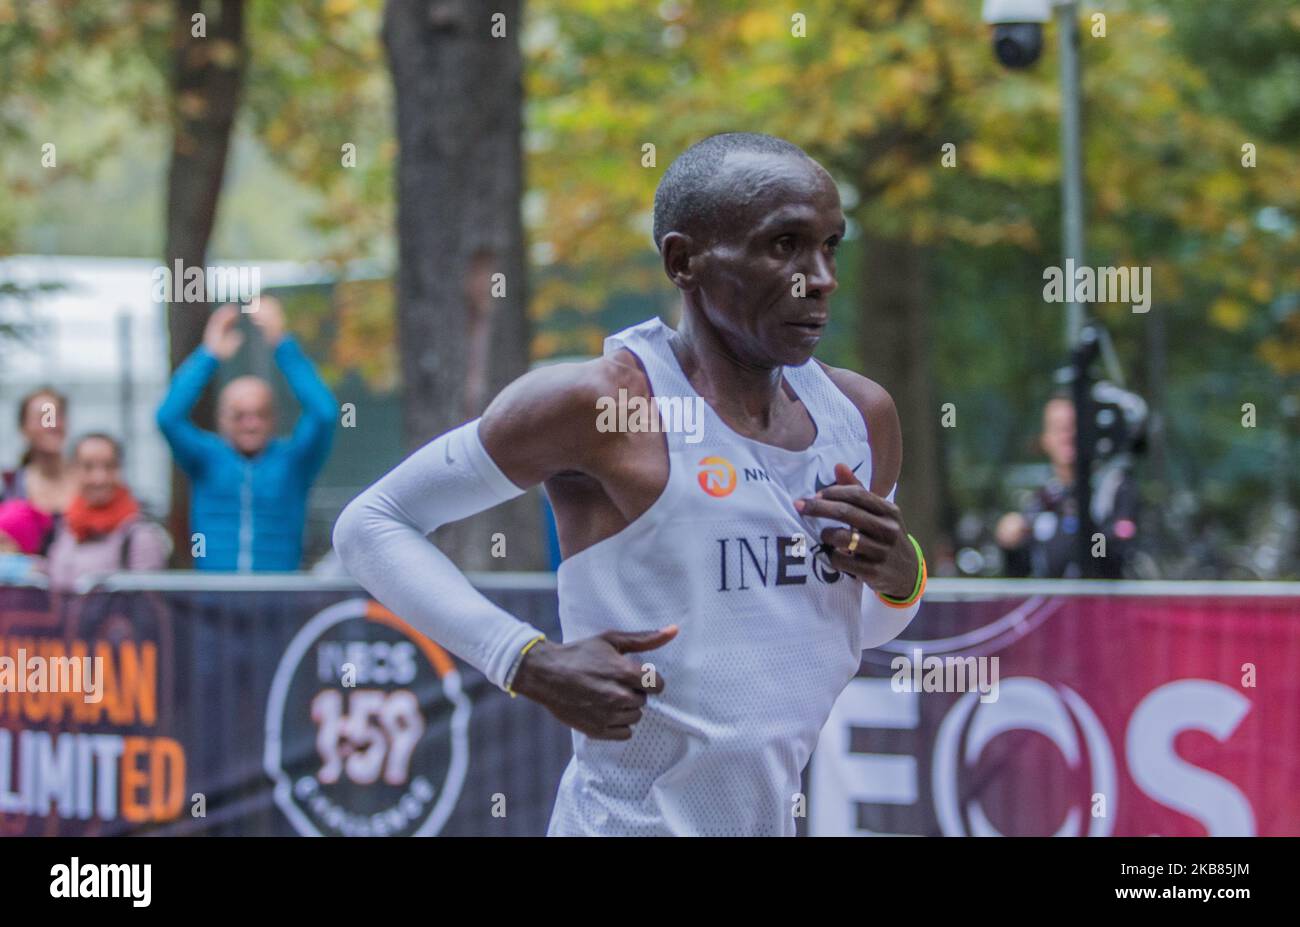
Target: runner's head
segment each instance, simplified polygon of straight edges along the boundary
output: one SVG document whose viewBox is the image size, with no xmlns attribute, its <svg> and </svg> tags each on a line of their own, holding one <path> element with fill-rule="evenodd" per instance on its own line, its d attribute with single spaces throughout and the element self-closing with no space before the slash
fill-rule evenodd
<svg viewBox="0 0 1300 927">
<path fill-rule="evenodd" d="M 269 384 L 263 379 L 253 376 L 241 376 L 230 381 L 221 391 L 218 401 L 218 429 L 223 438 L 242 454 L 253 457 L 266 447 L 274 433 L 276 416 L 273 395 Z"/>
<path fill-rule="evenodd" d="M 834 253 L 846 227 L 837 189 L 829 173 L 797 146 L 772 136 L 749 133 L 728 133 L 707 138 L 685 150 L 667 169 L 656 191 L 653 234 L 668 276 L 684 294 L 684 310 L 695 323 L 712 330 L 739 361 L 760 366 L 800 365 L 812 355 L 829 315 L 828 299 L 837 286 Z M 802 279 L 802 296 L 795 287 Z"/>
</svg>

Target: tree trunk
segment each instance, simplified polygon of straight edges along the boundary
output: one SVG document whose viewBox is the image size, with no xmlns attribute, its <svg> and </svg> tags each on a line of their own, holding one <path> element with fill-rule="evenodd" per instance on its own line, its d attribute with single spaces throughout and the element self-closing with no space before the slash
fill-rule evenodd
<svg viewBox="0 0 1300 927">
<path fill-rule="evenodd" d="M 932 387 L 927 310 L 923 282 L 924 266 L 920 247 L 904 237 L 883 237 L 864 234 L 863 315 L 859 323 L 859 340 L 865 375 L 881 384 L 894 398 L 902 426 L 903 456 L 897 500 L 908 527 L 927 552 L 950 548 L 947 494 L 939 440 L 940 412 Z"/>
<path fill-rule="evenodd" d="M 399 258 L 398 285 L 398 327 L 403 387 L 403 428 L 406 445 L 412 450 L 453 427 L 479 415 L 498 390 L 528 370 L 530 335 L 526 311 L 526 273 L 521 208 L 523 179 L 522 110 L 521 0 L 485 5 L 475 0 L 388 0 L 383 36 L 394 84 L 399 148 L 397 171 Z M 533 569 L 544 565 L 540 501 L 535 491 L 499 508 L 441 530 L 436 538 L 441 548 L 464 569 Z M 492 556 L 493 537 L 504 536 L 507 557 Z"/>
<path fill-rule="evenodd" d="M 172 45 L 173 57 L 172 92 L 174 129 L 167 198 L 165 265 L 172 272 L 179 260 L 185 268 L 203 266 L 214 225 L 234 121 L 242 87 L 246 57 L 243 22 L 244 0 L 220 0 L 216 4 L 193 0 L 176 0 Z M 169 306 L 170 365 L 173 370 L 200 344 L 210 308 L 207 304 L 181 303 Z M 179 469 L 173 465 L 171 508 L 168 525 L 175 547 L 175 566 L 189 566 L 189 484 Z M 212 428 L 214 416 L 213 390 L 209 389 L 194 410 L 194 420 L 202 427 Z M 205 13 L 204 36 L 194 36 L 194 14 Z"/>
</svg>

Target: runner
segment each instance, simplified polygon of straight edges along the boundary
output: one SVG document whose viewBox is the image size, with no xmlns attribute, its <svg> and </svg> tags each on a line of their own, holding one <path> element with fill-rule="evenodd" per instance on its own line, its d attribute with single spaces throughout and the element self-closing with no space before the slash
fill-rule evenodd
<svg viewBox="0 0 1300 927">
<path fill-rule="evenodd" d="M 351 502 L 335 525 L 334 544 L 348 570 L 383 604 L 511 692 L 536 700 L 574 729 L 574 756 L 563 777 L 550 825 L 552 835 L 794 835 L 801 775 L 836 698 L 858 671 L 861 651 L 897 637 L 917 611 L 925 579 L 924 559 L 892 500 L 901 464 L 900 426 L 892 399 L 876 382 L 813 360 L 836 286 L 835 250 L 846 229 L 837 190 L 829 174 L 797 146 L 769 136 L 735 133 L 710 137 L 686 150 L 666 171 L 655 197 L 654 236 L 666 273 L 682 294 L 678 328 L 652 319 L 608 338 L 601 359 L 534 370 L 505 389 L 480 417 L 433 440 Z M 557 574 L 563 642 L 556 642 L 490 603 L 426 537 L 437 527 L 497 505 L 541 482 L 554 506 L 564 560 Z M 673 427 L 672 416 L 609 416 L 609 404 L 652 401 L 657 411 L 698 403 L 704 426 L 693 433 Z"/>
</svg>

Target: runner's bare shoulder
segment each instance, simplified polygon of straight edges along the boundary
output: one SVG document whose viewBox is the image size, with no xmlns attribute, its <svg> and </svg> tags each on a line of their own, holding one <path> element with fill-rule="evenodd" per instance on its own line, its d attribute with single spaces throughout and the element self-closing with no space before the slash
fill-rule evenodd
<svg viewBox="0 0 1300 927">
<path fill-rule="evenodd" d="M 511 383 L 495 398 L 486 411 L 479 431 L 487 451 L 506 474 L 520 486 L 532 485 L 564 471 L 588 472 L 598 467 L 600 457 L 621 440 L 619 435 L 596 428 L 603 397 L 618 398 L 620 389 L 629 397 L 650 395 L 648 379 L 634 356 L 625 350 L 610 356 L 586 361 L 558 363 L 537 368 Z"/>
</svg>

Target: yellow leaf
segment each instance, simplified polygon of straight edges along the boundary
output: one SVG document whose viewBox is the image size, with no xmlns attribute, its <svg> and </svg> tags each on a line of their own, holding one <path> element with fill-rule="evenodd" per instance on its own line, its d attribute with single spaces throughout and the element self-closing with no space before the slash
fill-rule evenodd
<svg viewBox="0 0 1300 927">
<path fill-rule="evenodd" d="M 1215 302 L 1210 311 L 1211 320 L 1219 327 L 1232 332 L 1239 331 L 1246 323 L 1248 316 L 1247 308 L 1238 301 L 1224 296 Z"/>
</svg>

